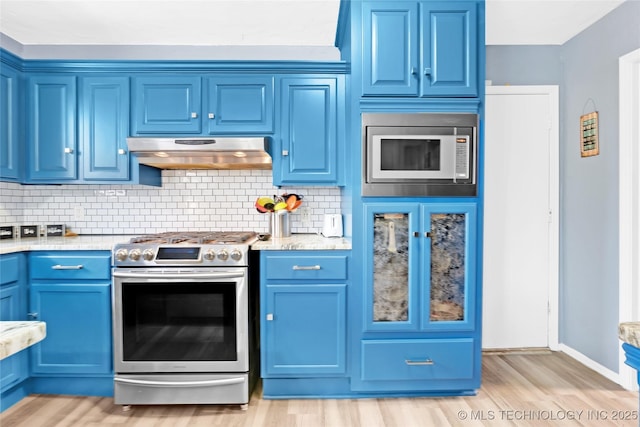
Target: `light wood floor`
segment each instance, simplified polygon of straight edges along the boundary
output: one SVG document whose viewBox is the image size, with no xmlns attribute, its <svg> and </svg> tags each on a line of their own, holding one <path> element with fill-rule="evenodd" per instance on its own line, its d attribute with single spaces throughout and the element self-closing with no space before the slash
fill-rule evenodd
<svg viewBox="0 0 640 427">
<path fill-rule="evenodd" d="M 415 427 L 468 426 L 638 426 L 638 393 L 627 391 L 562 353 L 539 352 L 530 354 L 488 354 L 483 357 L 483 384 L 477 395 L 468 397 L 316 400 L 263 400 L 259 390 L 255 391 L 247 411 L 240 410 L 237 406 L 195 405 L 160 406 L 133 406 L 127 413 L 110 398 L 34 395 L 26 398 L 0 415 L 0 427 L 77 426 L 188 426 L 253 427 L 262 426 L 285 427 L 374 427 L 380 426 Z"/>
</svg>

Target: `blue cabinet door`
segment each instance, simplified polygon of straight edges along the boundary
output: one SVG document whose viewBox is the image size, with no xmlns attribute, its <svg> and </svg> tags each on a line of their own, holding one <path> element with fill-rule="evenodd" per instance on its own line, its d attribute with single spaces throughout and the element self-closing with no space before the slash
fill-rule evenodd
<svg viewBox="0 0 640 427">
<path fill-rule="evenodd" d="M 37 181 L 73 179 L 77 179 L 77 150 L 76 123 L 76 78 L 72 76 L 58 76 L 37 75 L 28 77 L 27 112 L 27 177 L 29 181 Z"/>
<path fill-rule="evenodd" d="M 363 247 L 365 251 L 364 285 L 364 331 L 418 331 L 420 327 L 419 298 L 421 276 L 420 253 L 420 236 L 419 232 L 420 222 L 420 209 L 418 203 L 369 203 L 365 205 L 365 239 Z"/>
<path fill-rule="evenodd" d="M 262 353 L 262 371 L 264 377 L 301 376 L 316 376 L 342 374 L 346 373 L 346 284 L 293 284 L 273 285 L 266 285 L 266 312 L 262 319 L 265 346 Z"/>
<path fill-rule="evenodd" d="M 157 134 L 201 134 L 201 78 L 197 76 L 163 76 L 161 77 L 137 77 L 133 79 L 132 110 L 132 135 Z"/>
<path fill-rule="evenodd" d="M 81 137 L 83 146 L 82 157 L 84 180 L 129 180 L 129 158 L 126 141 L 128 133 L 129 113 L 129 79 L 125 77 L 88 77 L 81 80 L 81 102 L 80 113 Z"/>
<path fill-rule="evenodd" d="M 339 77 L 311 78 L 283 78 L 281 84 L 281 153 L 274 153 L 274 171 L 279 166 L 279 177 L 274 172 L 274 185 L 309 184 L 337 184 L 339 180 L 338 167 L 338 137 L 339 133 L 338 112 L 338 86 L 342 84 Z"/>
<path fill-rule="evenodd" d="M 418 92 L 418 71 L 419 63 L 417 43 L 419 39 L 418 20 L 418 3 L 401 1 L 395 2 L 367 2 L 363 4 L 363 66 L 362 91 L 363 95 L 393 95 L 416 96 Z"/>
<path fill-rule="evenodd" d="M 422 47 L 422 57 L 421 96 L 450 96 L 473 97 L 478 96 L 478 80 L 477 11 L 477 4 L 473 2 L 464 2 L 451 1 L 447 2 L 421 2 L 421 26 L 423 30 Z"/>
<path fill-rule="evenodd" d="M 476 218 L 476 203 L 443 203 L 421 205 L 422 229 L 422 247 L 420 264 L 425 269 L 422 280 L 420 304 L 421 330 L 475 331 L 476 310 L 480 310 L 476 296 L 477 257 L 476 244 L 477 216 Z"/>
<path fill-rule="evenodd" d="M 264 134 L 273 132 L 273 77 L 249 77 L 235 76 L 233 77 L 211 77 L 207 79 L 207 96 L 206 100 L 207 110 L 204 118 L 207 122 L 207 131 L 209 135 L 224 134 Z"/>
<path fill-rule="evenodd" d="M 27 314 L 26 297 L 26 286 L 25 278 L 27 274 L 26 267 L 25 255 L 20 253 L 0 255 L 0 321 L 11 321 L 24 320 Z"/>
<path fill-rule="evenodd" d="M 30 311 L 37 313 L 37 319 L 47 323 L 47 338 L 31 347 L 31 373 L 36 376 L 45 374 L 108 374 L 112 372 L 111 321 L 110 282 L 90 283 L 68 281 L 50 282 L 36 281 L 30 285 Z"/>
<path fill-rule="evenodd" d="M 365 271 L 365 331 L 474 331 L 477 306 L 476 285 L 477 266 L 476 261 L 476 203 L 372 203 L 365 205 L 366 218 L 365 229 L 366 266 Z"/>
<path fill-rule="evenodd" d="M 27 314 L 26 303 L 27 284 L 25 280 L 26 274 L 26 259 L 23 253 L 0 255 L 0 321 L 17 321 L 26 319 Z M 21 351 L 0 361 L 0 393 L 3 393 L 20 383 L 28 377 L 28 351 Z M 6 409 L 11 403 L 5 404 L 3 395 L 0 399 L 0 410 Z"/>
<path fill-rule="evenodd" d="M 362 8 L 363 42 L 362 95 L 368 96 L 478 97 L 478 4 L 474 1 L 457 1 L 425 1 L 416 2 L 406 1 L 392 2 L 364 1 Z"/>
<path fill-rule="evenodd" d="M 19 76 L 17 72 L 7 66 L 0 67 L 0 179 L 14 181 L 19 179 L 21 170 L 19 165 L 20 157 L 19 124 Z"/>
</svg>

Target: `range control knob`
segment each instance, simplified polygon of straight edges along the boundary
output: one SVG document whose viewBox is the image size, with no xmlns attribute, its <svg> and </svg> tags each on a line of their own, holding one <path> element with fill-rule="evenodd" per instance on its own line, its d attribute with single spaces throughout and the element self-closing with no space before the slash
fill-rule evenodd
<svg viewBox="0 0 640 427">
<path fill-rule="evenodd" d="M 154 256 L 154 252 L 150 249 L 145 249 L 142 254 L 144 260 L 148 261 L 152 260 Z"/>
<path fill-rule="evenodd" d="M 242 258 L 242 254 L 239 250 L 235 249 L 233 249 L 230 255 L 233 260 L 237 261 L 241 259 Z"/>
<path fill-rule="evenodd" d="M 211 249 L 208 249 L 204 255 L 204 258 L 209 261 L 211 261 L 215 259 L 215 252 Z"/>
<path fill-rule="evenodd" d="M 139 249 L 133 249 L 129 254 L 129 258 L 134 261 L 136 261 L 140 259 L 141 253 Z"/>
<path fill-rule="evenodd" d="M 228 259 L 229 255 L 227 251 L 223 249 L 224 250 L 219 251 L 217 255 L 218 259 L 222 260 L 224 261 Z"/>
<path fill-rule="evenodd" d="M 124 261 L 127 257 L 128 254 L 126 249 L 120 249 L 115 253 L 116 260 L 120 261 Z"/>
</svg>

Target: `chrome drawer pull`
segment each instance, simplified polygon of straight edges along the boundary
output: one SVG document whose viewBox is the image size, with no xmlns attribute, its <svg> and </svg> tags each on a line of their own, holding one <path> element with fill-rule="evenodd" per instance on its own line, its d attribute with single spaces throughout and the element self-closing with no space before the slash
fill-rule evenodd
<svg viewBox="0 0 640 427">
<path fill-rule="evenodd" d="M 433 365 L 436 363 L 431 359 L 427 359 L 423 361 L 404 360 L 407 365 L 413 366 L 428 365 Z"/>
<path fill-rule="evenodd" d="M 321 268 L 321 266 L 319 265 L 305 266 L 294 265 L 293 268 L 293 270 L 320 270 Z"/>
<path fill-rule="evenodd" d="M 83 269 L 83 265 L 59 265 L 59 264 L 51 267 L 52 269 L 57 270 L 78 270 Z"/>
</svg>

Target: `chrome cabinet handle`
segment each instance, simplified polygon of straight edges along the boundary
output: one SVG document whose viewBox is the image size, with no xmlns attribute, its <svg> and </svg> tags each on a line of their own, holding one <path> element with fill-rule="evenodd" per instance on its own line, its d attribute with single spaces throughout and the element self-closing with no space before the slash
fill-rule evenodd
<svg viewBox="0 0 640 427">
<path fill-rule="evenodd" d="M 198 113 L 196 112 L 192 112 L 191 114 L 191 118 L 198 118 Z"/>
<path fill-rule="evenodd" d="M 40 313 L 34 312 L 31 312 L 27 313 L 28 318 L 35 319 L 37 319 L 39 314 Z"/>
<path fill-rule="evenodd" d="M 289 154 L 289 150 L 282 150 L 282 155 L 284 156 L 288 156 Z"/>
<path fill-rule="evenodd" d="M 73 148 L 67 147 L 64 148 L 64 153 L 67 154 L 72 154 L 74 152 Z"/>
<path fill-rule="evenodd" d="M 417 75 L 418 73 L 416 67 L 411 67 L 411 71 L 410 71 L 412 75 Z"/>
<path fill-rule="evenodd" d="M 431 359 L 426 359 L 422 361 L 415 361 L 406 359 L 405 362 L 407 365 L 414 366 L 434 365 L 436 363 Z"/>
<path fill-rule="evenodd" d="M 121 148 L 119 149 L 118 150 L 118 154 L 123 155 L 127 154 L 126 153 L 126 150 Z"/>
<path fill-rule="evenodd" d="M 82 265 L 62 265 L 58 264 L 51 267 L 52 269 L 57 270 L 79 270 L 84 268 L 84 266 Z"/>
<path fill-rule="evenodd" d="M 430 232 L 424 232 L 424 237 L 426 238 L 430 238 L 432 237 L 432 233 Z"/>
<path fill-rule="evenodd" d="M 424 75 L 426 76 L 430 76 L 432 73 L 432 69 L 430 68 L 425 68 L 424 71 Z"/>
<path fill-rule="evenodd" d="M 294 265 L 292 269 L 295 270 L 320 270 L 321 268 L 321 266 L 319 265 L 305 266 Z"/>
<path fill-rule="evenodd" d="M 208 113 L 208 117 L 209 119 L 213 119 L 215 118 L 215 114 L 213 113 Z"/>
</svg>

